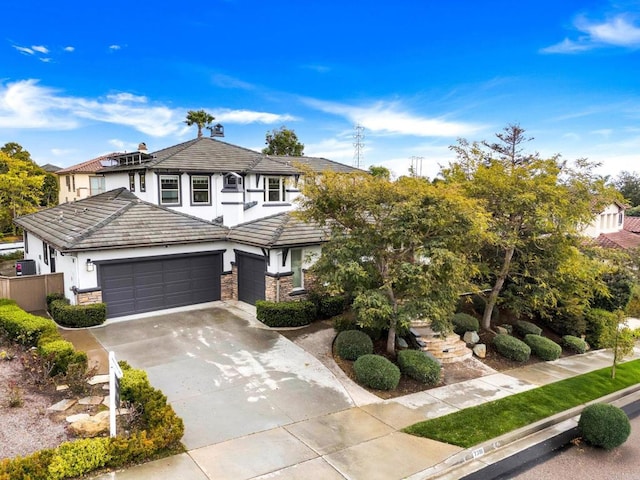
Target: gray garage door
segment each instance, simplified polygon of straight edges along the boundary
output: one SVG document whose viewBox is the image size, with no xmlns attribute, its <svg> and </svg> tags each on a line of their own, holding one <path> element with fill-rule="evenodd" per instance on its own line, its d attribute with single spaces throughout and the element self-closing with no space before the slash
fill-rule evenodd
<svg viewBox="0 0 640 480">
<path fill-rule="evenodd" d="M 265 283 L 266 263 L 265 258 L 248 254 L 242 254 L 236 251 L 236 259 L 238 279 L 238 300 L 255 305 L 256 300 L 265 300 Z"/>
<path fill-rule="evenodd" d="M 107 306 L 107 317 L 114 317 L 220 300 L 220 276 L 222 272 L 222 255 L 219 253 L 193 256 L 176 256 L 158 257 L 147 260 L 135 260 L 119 263 L 100 264 L 100 276 L 103 300 Z"/>
</svg>

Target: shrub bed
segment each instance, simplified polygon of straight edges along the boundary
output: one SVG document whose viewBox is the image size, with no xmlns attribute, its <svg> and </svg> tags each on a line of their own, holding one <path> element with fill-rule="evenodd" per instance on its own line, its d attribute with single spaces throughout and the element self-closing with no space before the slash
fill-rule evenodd
<svg viewBox="0 0 640 480">
<path fill-rule="evenodd" d="M 531 348 L 531 352 L 542 360 L 546 361 L 550 361 L 558 359 L 562 352 L 561 346 L 549 339 L 545 337 L 533 334 L 526 334 L 523 341 Z"/>
<path fill-rule="evenodd" d="M 60 325 L 65 327 L 76 328 L 90 327 L 103 324 L 106 319 L 106 304 L 102 303 L 83 305 L 70 305 L 66 299 L 54 299 L 49 304 L 49 311 L 54 320 Z"/>
<path fill-rule="evenodd" d="M 314 292 L 309 295 L 309 300 L 315 304 L 317 309 L 317 317 L 321 319 L 332 318 L 341 314 L 344 312 L 347 306 L 347 298 L 343 295 L 330 296 L 315 292 Z"/>
<path fill-rule="evenodd" d="M 134 404 L 141 413 L 142 427 L 126 437 L 81 439 L 64 443 L 53 449 L 46 449 L 28 456 L 1 460 L 0 465 L 0 480 L 10 480 L 20 478 L 27 478 L 34 480 L 62 479 L 82 476 L 98 468 L 117 468 L 131 463 L 147 460 L 165 451 L 172 452 L 182 449 L 180 441 L 184 432 L 183 422 L 175 413 L 161 392 L 150 385 L 144 371 L 132 369 L 124 362 L 120 362 L 124 375 L 121 381 L 121 398 Z"/>
<path fill-rule="evenodd" d="M 473 331 L 478 332 L 480 327 L 478 319 L 468 314 L 464 313 L 456 313 L 453 318 L 452 321 L 454 332 L 459 335 L 463 335 L 468 331 Z"/>
<path fill-rule="evenodd" d="M 397 362 L 401 372 L 406 375 L 416 380 L 429 385 L 434 385 L 439 384 L 441 372 L 441 365 L 434 359 L 426 355 L 423 351 L 417 350 L 403 350 L 398 352 L 397 357 Z"/>
<path fill-rule="evenodd" d="M 347 360 L 355 360 L 359 357 L 366 354 L 371 354 L 373 351 L 373 343 L 370 337 L 364 332 L 356 330 L 347 330 L 339 333 L 335 340 L 335 347 L 340 358 Z"/>
<path fill-rule="evenodd" d="M 392 390 L 397 387 L 401 377 L 401 373 L 398 367 L 386 358 L 378 355 L 368 354 L 359 357 L 354 364 L 354 371 L 358 382 L 368 387 L 381 390 Z"/>
<path fill-rule="evenodd" d="M 542 329 L 536 325 L 530 322 L 522 320 L 518 320 L 514 325 L 514 329 L 516 333 L 523 337 L 529 334 L 538 335 L 542 335 Z"/>
<path fill-rule="evenodd" d="M 587 345 L 585 341 L 581 338 L 574 336 L 570 335 L 566 335 L 562 337 L 562 344 L 568 349 L 580 354 L 585 353 L 587 349 Z"/>
<path fill-rule="evenodd" d="M 316 307 L 314 303 L 310 301 L 268 302 L 270 301 L 256 301 L 256 308 L 257 318 L 266 325 L 273 328 L 286 327 L 296 327 L 308 325 L 316 318 Z"/>
<path fill-rule="evenodd" d="M 631 429 L 629 420 L 624 411 L 619 408 L 609 404 L 601 403 L 597 403 L 588 406 L 583 410 L 578 423 L 578 427 L 584 439 L 592 445 L 609 450 L 621 445 L 626 441 L 630 434 Z"/>
<path fill-rule="evenodd" d="M 518 362 L 524 362 L 529 359 L 531 351 L 530 347 L 522 341 L 512 336 L 504 334 L 499 334 L 494 337 L 493 344 L 498 352 L 505 357 Z"/>
</svg>

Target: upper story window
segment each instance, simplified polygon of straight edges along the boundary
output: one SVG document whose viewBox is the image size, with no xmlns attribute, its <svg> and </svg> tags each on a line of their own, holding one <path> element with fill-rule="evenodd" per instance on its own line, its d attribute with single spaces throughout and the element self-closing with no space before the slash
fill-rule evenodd
<svg viewBox="0 0 640 480">
<path fill-rule="evenodd" d="M 265 177 L 265 202 L 284 202 L 285 196 L 285 183 L 283 177 Z"/>
<path fill-rule="evenodd" d="M 75 176 L 73 175 L 66 175 L 65 178 L 67 188 L 68 192 L 74 191 L 75 193 Z"/>
<path fill-rule="evenodd" d="M 29 241 L 28 234 L 28 233 L 25 229 L 23 232 L 24 247 L 25 253 L 29 253 L 29 246 L 28 239 Z"/>
<path fill-rule="evenodd" d="M 43 260 L 46 265 L 50 264 L 49 263 L 49 255 L 48 257 L 49 250 L 48 245 L 47 243 L 43 241 L 42 245 L 43 249 Z"/>
<path fill-rule="evenodd" d="M 624 214 L 625 213 L 621 212 L 618 215 L 618 224 L 619 226 L 623 224 Z"/>
<path fill-rule="evenodd" d="M 179 175 L 160 175 L 159 179 L 160 183 L 160 205 L 180 205 L 180 179 Z"/>
<path fill-rule="evenodd" d="M 229 172 L 224 177 L 224 183 L 223 188 L 227 190 L 242 190 L 243 178 L 239 175 L 234 172 Z"/>
<path fill-rule="evenodd" d="M 140 191 L 142 192 L 146 192 L 146 179 L 145 172 L 139 172 Z"/>
<path fill-rule="evenodd" d="M 130 172 L 128 173 L 129 183 L 129 189 L 132 193 L 133 192 L 135 191 L 135 174 L 134 172 Z"/>
<path fill-rule="evenodd" d="M 90 194 L 91 196 L 106 192 L 105 191 L 105 178 L 101 176 L 90 177 Z"/>
<path fill-rule="evenodd" d="M 191 176 L 191 203 L 194 205 L 207 205 L 211 204 L 210 199 L 210 177 L 206 176 Z"/>
</svg>

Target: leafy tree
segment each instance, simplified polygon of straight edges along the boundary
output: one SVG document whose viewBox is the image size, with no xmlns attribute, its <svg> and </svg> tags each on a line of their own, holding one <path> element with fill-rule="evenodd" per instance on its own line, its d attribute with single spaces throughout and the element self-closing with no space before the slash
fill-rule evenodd
<svg viewBox="0 0 640 480">
<path fill-rule="evenodd" d="M 322 253 L 313 270 L 330 293 L 345 293 L 351 295 L 360 326 L 388 330 L 387 350 L 390 355 L 395 355 L 395 338 L 398 331 L 407 328 L 412 319 L 429 319 L 435 331 L 451 331 L 450 321 L 459 297 L 473 272 L 466 253 L 475 238 L 480 238 L 485 217 L 478 210 L 476 202 L 467 198 L 455 187 L 431 184 L 425 180 L 405 177 L 392 181 L 387 178 L 363 173 L 341 174 L 330 172 L 319 174 L 307 171 L 302 189 L 301 209 L 299 213 L 303 218 L 331 228 L 330 240 L 324 245 Z"/>
<path fill-rule="evenodd" d="M 196 125 L 198 129 L 198 132 L 197 136 L 198 138 L 202 137 L 202 129 L 209 126 L 216 118 L 202 109 L 197 111 L 191 110 L 188 111 L 185 122 L 189 126 Z"/>
<path fill-rule="evenodd" d="M 275 129 L 270 132 L 267 132 L 265 139 L 266 146 L 262 151 L 263 154 L 271 155 L 292 156 L 303 156 L 304 144 L 300 143 L 294 131 L 283 126 L 278 129 Z"/>
<path fill-rule="evenodd" d="M 533 309 L 546 295 L 545 304 L 556 303 L 559 292 L 552 287 L 564 259 L 564 254 L 579 246 L 580 227 L 591 222 L 594 213 L 611 201 L 611 191 L 605 188 L 603 179 L 593 174 L 593 165 L 584 160 L 577 161 L 574 167 L 570 167 L 556 156 L 548 159 L 541 159 L 537 153 L 524 153 L 523 146 L 532 139 L 525 136 L 525 130 L 517 125 L 509 125 L 496 135 L 498 142 L 470 143 L 462 138 L 452 148 L 459 158 L 440 173 L 448 185 L 460 185 L 470 198 L 477 199 L 489 214 L 489 234 L 478 256 L 482 280 L 490 286 L 482 321 L 482 327 L 489 330 L 492 311 L 497 304 L 506 282 L 521 294 L 530 294 L 515 305 L 522 309 L 524 302 L 533 301 Z"/>
<path fill-rule="evenodd" d="M 40 206 L 47 207 L 54 206 L 58 204 L 59 194 L 59 183 L 58 179 L 56 175 L 51 173 L 45 172 L 45 177 L 43 183 L 42 191 L 42 195 L 40 203 Z"/>
<path fill-rule="evenodd" d="M 634 207 L 640 206 L 640 174 L 633 172 L 623 171 L 614 179 L 613 183 L 616 188 L 629 203 Z"/>
<path fill-rule="evenodd" d="M 602 343 L 601 347 L 611 348 L 613 352 L 613 356 L 611 372 L 611 378 L 615 380 L 616 374 L 616 368 L 618 364 L 623 358 L 632 354 L 638 334 L 625 325 L 624 320 L 624 313 L 621 309 L 615 312 L 617 316 L 617 322 L 605 325 L 605 329 L 601 335 Z"/>
<path fill-rule="evenodd" d="M 19 159 L 23 161 L 33 162 L 30 153 L 26 150 L 24 150 L 22 146 L 16 142 L 7 142 L 0 150 L 8 156 L 14 158 Z"/>
<path fill-rule="evenodd" d="M 0 165 L 6 166 L 6 170 L 0 173 L 0 226 L 2 232 L 16 234 L 16 229 L 13 219 L 17 216 L 31 213 L 37 210 L 42 196 L 42 188 L 45 176 L 44 171 L 31 161 L 8 156 L 5 152 L 0 152 Z"/>
<path fill-rule="evenodd" d="M 381 166 L 377 166 L 371 165 L 368 170 L 371 175 L 388 179 L 392 178 L 391 177 L 391 173 L 389 169 L 385 167 Z"/>
</svg>

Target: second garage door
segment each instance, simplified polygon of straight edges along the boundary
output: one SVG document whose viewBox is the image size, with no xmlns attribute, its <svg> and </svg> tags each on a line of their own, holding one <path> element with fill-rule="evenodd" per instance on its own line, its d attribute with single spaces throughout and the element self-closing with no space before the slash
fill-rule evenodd
<svg viewBox="0 0 640 480">
<path fill-rule="evenodd" d="M 254 305 L 256 301 L 265 299 L 265 284 L 266 262 L 264 257 L 236 252 L 237 271 L 238 279 L 238 300 Z"/>
<path fill-rule="evenodd" d="M 219 300 L 221 292 L 220 281 L 222 270 L 222 254 L 212 254 L 189 256 L 180 255 L 176 256 L 158 257 L 147 260 L 134 260 L 123 262 L 100 264 L 100 276 L 103 301 L 107 306 L 107 314 L 108 318 Z"/>
</svg>

